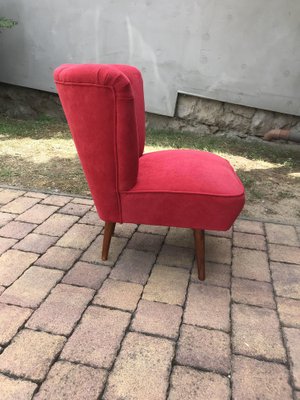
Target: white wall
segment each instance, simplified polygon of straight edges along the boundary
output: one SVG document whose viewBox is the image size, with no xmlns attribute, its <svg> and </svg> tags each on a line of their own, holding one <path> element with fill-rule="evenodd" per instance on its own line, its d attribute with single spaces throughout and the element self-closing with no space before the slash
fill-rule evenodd
<svg viewBox="0 0 300 400">
<path fill-rule="evenodd" d="M 97 0 L 0 0 L 0 15 L 18 20 L 17 26 L 0 34 L 0 81 L 55 92 L 52 76 L 53 69 L 61 63 L 126 63 L 134 65 L 141 69 L 144 77 L 147 111 L 167 115 L 173 115 L 178 91 L 219 100 L 287 113 L 300 115 L 300 0 Z"/>
</svg>

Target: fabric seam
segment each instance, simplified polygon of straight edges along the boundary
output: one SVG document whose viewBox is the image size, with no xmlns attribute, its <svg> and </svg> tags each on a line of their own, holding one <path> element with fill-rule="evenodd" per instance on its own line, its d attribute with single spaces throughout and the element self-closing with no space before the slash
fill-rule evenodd
<svg viewBox="0 0 300 400">
<path fill-rule="evenodd" d="M 186 192 L 180 191 L 162 191 L 164 190 L 158 191 L 147 190 L 143 191 L 142 190 L 138 191 L 121 191 L 119 192 L 123 195 L 146 194 L 144 193 L 159 194 L 180 194 L 198 196 L 203 196 L 216 197 L 235 198 L 244 197 L 245 193 L 244 192 L 240 194 L 236 195 L 232 195 L 220 194 L 220 195 L 205 193 Z"/>
<path fill-rule="evenodd" d="M 55 84 L 57 84 L 69 86 L 93 86 L 97 87 L 113 89 L 114 91 L 114 86 L 112 85 L 110 85 L 91 83 L 70 82 L 66 82 L 54 80 Z M 118 99 L 129 100 L 134 100 L 134 98 L 133 96 L 129 97 L 127 96 L 121 97 L 123 96 L 118 96 L 117 95 Z"/>
<path fill-rule="evenodd" d="M 119 172 L 118 151 L 118 131 L 117 126 L 118 128 L 117 121 L 117 110 L 116 93 L 114 87 L 110 86 L 113 92 L 114 100 L 115 113 L 114 122 L 114 142 L 115 140 L 114 147 L 114 152 L 116 167 L 116 183 L 115 181 L 116 187 L 116 192 L 120 217 L 120 222 L 123 223 L 122 211 L 122 207 L 119 188 Z"/>
</svg>

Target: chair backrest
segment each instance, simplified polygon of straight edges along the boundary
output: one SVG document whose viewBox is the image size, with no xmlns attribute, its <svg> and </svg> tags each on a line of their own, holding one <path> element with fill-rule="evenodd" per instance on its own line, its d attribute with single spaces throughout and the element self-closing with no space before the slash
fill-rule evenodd
<svg viewBox="0 0 300 400">
<path fill-rule="evenodd" d="M 122 222 L 122 213 L 119 193 L 131 189 L 135 185 L 137 177 L 139 157 L 143 154 L 145 138 L 145 119 L 143 85 L 141 74 L 136 68 L 127 65 L 71 64 L 65 64 L 57 68 L 54 73 L 54 77 L 60 99 L 75 143 L 81 163 L 99 214 L 105 221 Z"/>
</svg>

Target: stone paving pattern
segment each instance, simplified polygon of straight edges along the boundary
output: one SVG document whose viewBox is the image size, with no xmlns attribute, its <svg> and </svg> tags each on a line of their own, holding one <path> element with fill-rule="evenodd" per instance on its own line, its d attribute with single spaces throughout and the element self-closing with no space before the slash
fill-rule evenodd
<svg viewBox="0 0 300 400">
<path fill-rule="evenodd" d="M 90 199 L 69 196 L 0 188 L 0 400 L 71 400 L 116 399 L 153 400 L 230 400 L 296 400 L 300 397 L 300 227 L 241 219 L 227 232 L 206 232 L 207 280 L 202 284 L 197 278 L 192 230 L 140 225 L 125 224 L 116 226 L 108 262 L 100 261 L 103 226 Z"/>
</svg>

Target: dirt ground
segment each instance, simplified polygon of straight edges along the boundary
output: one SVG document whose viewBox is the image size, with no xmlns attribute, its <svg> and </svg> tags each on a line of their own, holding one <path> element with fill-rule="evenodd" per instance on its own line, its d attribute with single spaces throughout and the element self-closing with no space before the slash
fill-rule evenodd
<svg viewBox="0 0 300 400">
<path fill-rule="evenodd" d="M 281 167 L 265 161 L 255 161 L 247 159 L 241 159 L 238 157 L 231 157 L 227 157 L 238 171 L 242 171 L 240 175 L 244 183 L 246 190 L 246 203 L 243 211 L 243 215 L 252 219 L 256 219 L 270 221 L 295 224 L 300 224 L 300 171 L 291 170 L 286 167 Z M 252 180 L 248 185 L 247 178 Z"/>
</svg>

